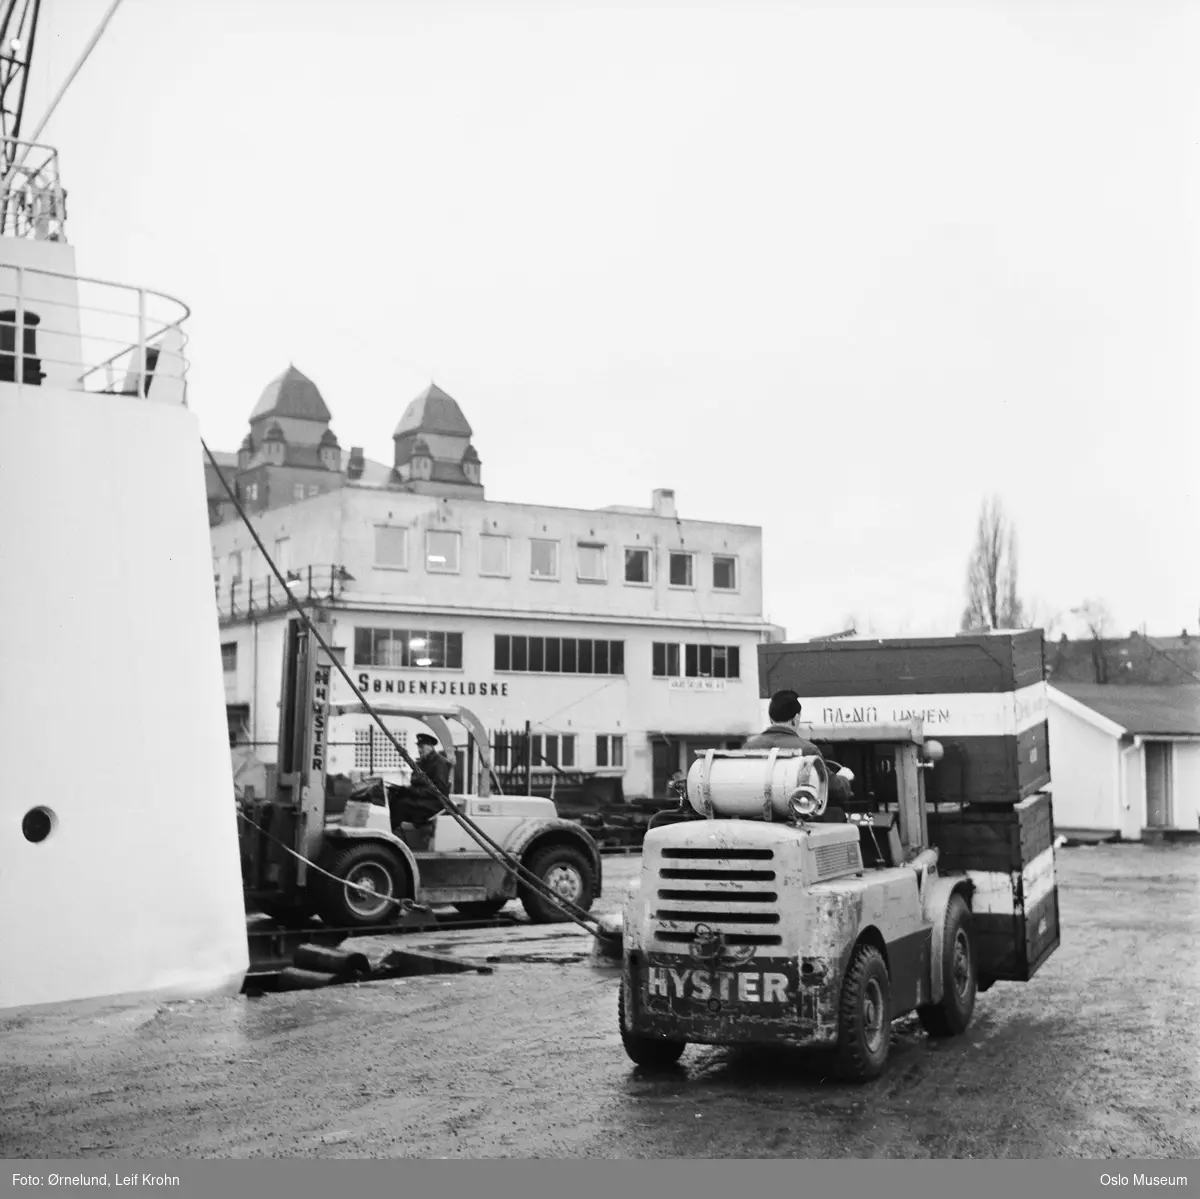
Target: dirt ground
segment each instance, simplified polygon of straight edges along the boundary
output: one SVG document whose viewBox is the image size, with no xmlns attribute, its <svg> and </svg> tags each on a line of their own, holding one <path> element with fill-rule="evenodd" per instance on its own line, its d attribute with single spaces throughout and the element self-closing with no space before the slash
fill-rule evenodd
<svg viewBox="0 0 1200 1199">
<path fill-rule="evenodd" d="M 644 1076 L 624 1055 L 615 1027 L 616 973 L 589 960 L 590 940 L 570 926 L 442 936 L 443 946 L 476 959 L 495 956 L 495 973 L 428 976 L 323 990 L 62 1016 L 0 1020 L 0 1154 L 7 1158 L 324 1156 L 328 1157 L 1090 1157 L 1197 1158 L 1200 1146 L 1200 846 L 1102 846 L 1058 851 L 1063 944 L 1030 985 L 1000 984 L 979 999 L 974 1027 L 960 1040 L 935 1045 L 910 1023 L 896 1028 L 891 1067 L 881 1080 L 860 1088 L 831 1082 L 820 1060 L 799 1055 L 768 1060 L 691 1046 L 675 1072 Z M 608 911 L 639 864 L 635 858 L 608 860 Z"/>
</svg>

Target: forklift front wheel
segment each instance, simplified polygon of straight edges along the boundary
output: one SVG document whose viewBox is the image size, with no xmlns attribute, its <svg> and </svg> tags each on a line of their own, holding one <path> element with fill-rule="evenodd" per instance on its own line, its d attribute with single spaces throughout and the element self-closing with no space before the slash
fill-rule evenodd
<svg viewBox="0 0 1200 1199">
<path fill-rule="evenodd" d="M 620 1033 L 627 1056 L 637 1065 L 651 1069 L 664 1069 L 677 1063 L 686 1047 L 686 1042 L 665 1040 L 637 1035 L 628 1028 L 626 1010 L 626 991 L 629 984 L 624 980 L 619 988 L 618 1017 Z"/>
<path fill-rule="evenodd" d="M 956 893 L 950 898 L 945 917 L 942 945 L 942 962 L 934 964 L 934 969 L 941 968 L 943 993 L 940 1003 L 918 1008 L 918 1016 L 926 1032 L 932 1037 L 950 1037 L 960 1035 L 966 1031 L 972 1019 L 978 987 L 977 967 L 970 909 L 961 895 Z"/>
<path fill-rule="evenodd" d="M 400 916 L 398 900 L 411 897 L 406 870 L 397 854 L 388 846 L 380 844 L 357 844 L 334 855 L 325 867 L 338 880 L 323 878 L 319 913 L 324 923 L 333 927 L 371 927 L 393 922 Z"/>
<path fill-rule="evenodd" d="M 852 1082 L 867 1082 L 883 1073 L 889 1056 L 891 1029 L 890 981 L 886 964 L 879 950 L 871 944 L 861 944 L 856 951 L 846 974 L 840 1001 L 837 1055 L 840 1074 Z"/>
<path fill-rule="evenodd" d="M 595 892 L 595 875 L 592 865 L 583 849 L 571 844 L 554 844 L 533 853 L 525 862 L 526 868 L 542 882 L 544 886 L 565 901 L 586 912 L 593 905 Z M 522 904 L 531 920 L 536 923 L 552 923 L 565 922 L 571 918 L 560 907 L 527 886 L 521 886 L 520 893 Z"/>
</svg>

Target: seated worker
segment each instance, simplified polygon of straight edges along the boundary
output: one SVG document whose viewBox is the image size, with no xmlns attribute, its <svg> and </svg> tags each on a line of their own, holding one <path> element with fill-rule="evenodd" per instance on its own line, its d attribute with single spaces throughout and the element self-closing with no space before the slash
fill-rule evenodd
<svg viewBox="0 0 1200 1199">
<path fill-rule="evenodd" d="M 802 737 L 800 732 L 801 718 L 801 705 L 798 694 L 791 690 L 780 690 L 773 695 L 768 706 L 768 716 L 772 723 L 761 733 L 753 735 L 745 741 L 742 748 L 746 750 L 757 750 L 775 748 L 798 749 L 805 754 L 825 758 L 816 745 Z M 834 762 L 825 762 L 831 767 L 827 808 L 841 808 L 852 796 L 849 771 Z"/>
<path fill-rule="evenodd" d="M 434 786 L 448 797 L 451 790 L 451 764 L 439 748 L 437 738 L 427 733 L 419 733 L 416 738 L 418 749 L 417 766 L 429 779 L 419 779 L 415 776 L 409 786 L 393 786 L 386 788 L 392 828 L 406 822 L 421 827 L 446 808 L 435 791 Z"/>
</svg>

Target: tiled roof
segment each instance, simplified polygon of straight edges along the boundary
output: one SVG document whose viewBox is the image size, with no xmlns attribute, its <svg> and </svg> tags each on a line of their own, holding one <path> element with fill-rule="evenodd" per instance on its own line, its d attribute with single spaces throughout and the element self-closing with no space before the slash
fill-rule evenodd
<svg viewBox="0 0 1200 1199">
<path fill-rule="evenodd" d="M 1200 735 L 1200 685 L 1176 686 L 1155 686 L 1052 683 L 1051 686 L 1125 728 L 1130 734 L 1173 736 Z"/>
<path fill-rule="evenodd" d="M 467 437 L 472 436 L 472 431 L 457 402 L 432 382 L 426 390 L 409 404 L 395 430 L 393 436 L 399 437 L 407 433 L 418 432 Z"/>
<path fill-rule="evenodd" d="M 273 416 L 327 422 L 331 419 L 331 414 L 315 384 L 291 364 L 287 369 L 266 387 L 250 417 L 251 423 Z"/>
</svg>

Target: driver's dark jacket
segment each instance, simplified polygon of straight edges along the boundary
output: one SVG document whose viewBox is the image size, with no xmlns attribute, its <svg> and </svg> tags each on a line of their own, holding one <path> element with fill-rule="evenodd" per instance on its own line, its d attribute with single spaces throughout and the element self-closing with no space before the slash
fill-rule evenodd
<svg viewBox="0 0 1200 1199">
<path fill-rule="evenodd" d="M 419 778 L 414 774 L 409 785 L 414 795 L 427 796 L 436 800 L 437 796 L 430 781 L 445 795 L 449 796 L 451 789 L 451 765 L 443 754 L 434 750 L 417 758 L 417 765 L 429 780 Z"/>
<path fill-rule="evenodd" d="M 807 755 L 822 757 L 820 750 L 812 743 L 802 738 L 793 727 L 783 724 L 771 724 L 761 733 L 753 735 L 745 741 L 742 748 L 748 750 L 777 748 L 798 749 Z"/>
</svg>

